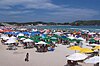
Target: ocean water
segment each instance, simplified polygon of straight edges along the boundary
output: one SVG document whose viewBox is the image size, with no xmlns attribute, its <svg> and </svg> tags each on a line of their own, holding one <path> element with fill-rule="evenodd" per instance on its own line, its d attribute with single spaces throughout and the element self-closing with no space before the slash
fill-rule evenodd
<svg viewBox="0 0 100 66">
<path fill-rule="evenodd" d="M 55 30 L 53 29 L 57 30 L 56 29 L 69 30 L 69 29 L 76 30 L 87 30 L 95 32 L 100 32 L 100 26 L 32 26 L 32 28 L 43 29 L 50 29 Z"/>
</svg>

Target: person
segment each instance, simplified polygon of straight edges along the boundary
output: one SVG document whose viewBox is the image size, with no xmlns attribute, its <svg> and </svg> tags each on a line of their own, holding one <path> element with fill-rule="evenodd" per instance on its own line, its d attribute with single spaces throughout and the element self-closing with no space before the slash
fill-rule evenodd
<svg viewBox="0 0 100 66">
<path fill-rule="evenodd" d="M 28 63 L 29 59 L 29 53 L 27 53 L 26 56 L 25 61 L 27 61 Z"/>
<path fill-rule="evenodd" d="M 78 65 L 77 61 L 73 61 L 73 66 Z"/>
<path fill-rule="evenodd" d="M 71 60 L 67 60 L 67 66 L 73 66 L 73 62 L 72 64 Z"/>
</svg>

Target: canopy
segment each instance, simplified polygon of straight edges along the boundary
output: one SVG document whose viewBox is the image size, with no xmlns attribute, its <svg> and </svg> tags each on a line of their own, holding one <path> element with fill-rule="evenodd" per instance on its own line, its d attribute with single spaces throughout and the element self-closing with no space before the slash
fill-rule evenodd
<svg viewBox="0 0 100 66">
<path fill-rule="evenodd" d="M 68 60 L 78 61 L 79 60 L 83 60 L 88 57 L 87 55 L 79 53 L 75 53 L 67 57 Z"/>
<path fill-rule="evenodd" d="M 99 56 L 95 56 L 93 57 L 92 57 L 88 59 L 87 59 L 83 62 L 87 63 L 91 63 L 95 64 L 99 62 L 100 62 L 99 60 L 100 58 Z"/>
</svg>

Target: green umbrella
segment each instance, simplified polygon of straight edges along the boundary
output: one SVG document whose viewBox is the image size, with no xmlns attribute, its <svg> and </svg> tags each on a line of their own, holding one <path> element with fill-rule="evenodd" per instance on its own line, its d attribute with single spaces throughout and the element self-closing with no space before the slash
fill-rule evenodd
<svg viewBox="0 0 100 66">
<path fill-rule="evenodd" d="M 89 40 L 89 41 L 93 43 L 97 41 L 96 40 L 92 38 Z"/>
<path fill-rule="evenodd" d="M 18 38 L 26 38 L 28 37 L 22 36 L 18 36 Z"/>
</svg>

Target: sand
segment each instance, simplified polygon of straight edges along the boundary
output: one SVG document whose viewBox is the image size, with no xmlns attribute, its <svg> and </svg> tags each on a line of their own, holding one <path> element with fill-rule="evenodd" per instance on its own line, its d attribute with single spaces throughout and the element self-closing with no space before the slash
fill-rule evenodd
<svg viewBox="0 0 100 66">
<path fill-rule="evenodd" d="M 3 45 L 0 43 L 0 66 L 62 66 L 66 65 L 66 60 L 67 62 L 66 55 L 69 55 L 74 53 L 76 52 L 68 49 L 67 50 L 67 46 L 65 45 L 58 45 L 58 47 L 56 47 L 54 52 L 48 52 L 42 53 L 34 52 L 37 50 L 35 48 L 31 49 L 23 49 L 22 47 L 18 47 L 18 50 L 6 50 L 7 46 Z M 28 51 L 29 55 L 29 62 L 25 62 L 25 56 Z M 93 64 L 78 63 L 81 64 L 83 66 L 93 66 Z"/>
</svg>

